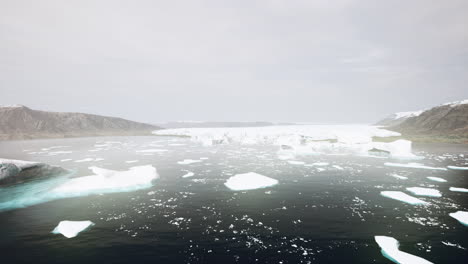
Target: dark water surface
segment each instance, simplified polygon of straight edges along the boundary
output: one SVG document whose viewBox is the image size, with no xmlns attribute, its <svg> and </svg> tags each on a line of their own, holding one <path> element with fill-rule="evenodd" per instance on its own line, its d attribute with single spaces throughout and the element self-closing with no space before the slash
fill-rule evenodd
<svg viewBox="0 0 468 264">
<path fill-rule="evenodd" d="M 149 188 L 136 191 L 60 199 L 21 208 L 12 208 L 0 212 L 0 246 L 2 263 L 260 263 L 391 263 L 382 254 L 373 237 L 377 235 L 391 236 L 400 241 L 401 250 L 424 258 L 435 263 L 468 263 L 468 228 L 448 215 L 454 211 L 468 211 L 468 193 L 450 192 L 449 187 L 468 187 L 468 175 L 466 171 L 443 171 L 383 166 L 385 162 L 409 162 L 387 159 L 352 156 L 322 155 L 301 156 L 295 159 L 306 163 L 327 162 L 326 166 L 293 165 L 277 157 L 278 148 L 274 146 L 250 146 L 228 145 L 206 147 L 182 138 L 160 137 L 113 137 L 0 142 L 0 157 L 44 162 L 73 170 L 76 176 L 92 175 L 88 167 L 95 166 L 116 170 L 125 170 L 132 166 L 151 164 L 157 168 L 160 178 Z M 451 165 L 466 166 L 468 154 L 467 145 L 431 144 L 415 145 L 415 153 L 426 158 L 419 163 L 436 167 Z M 229 190 L 223 183 L 231 176 L 252 171 L 280 180 L 279 184 L 273 187 L 242 192 Z M 406 187 L 434 187 L 442 192 L 442 198 L 417 197 L 431 204 L 427 206 L 415 206 L 381 196 L 380 192 L 386 190 L 405 191 Z M 96 225 L 70 239 L 50 233 L 61 220 L 90 220 Z M 1 203 L 7 201 L 11 187 L 2 187 L 0 191 Z M 207 158 L 198 163 L 182 165 L 176 162 L 186 159 L 196 159 Z M 427 180 L 428 175 L 447 179 L 446 184 Z M 136 152 L 144 149 L 165 149 L 165 152 Z M 407 176 L 407 181 L 391 177 L 391 173 Z M 193 177 L 181 178 L 188 171 L 195 173 Z M 90 157 L 94 161 L 74 162 Z M 54 146 L 66 146 L 61 148 L 42 150 Z M 72 151 L 72 153 L 53 153 L 56 151 Z M 448 246 L 441 242 L 448 242 L 457 246 Z"/>
</svg>

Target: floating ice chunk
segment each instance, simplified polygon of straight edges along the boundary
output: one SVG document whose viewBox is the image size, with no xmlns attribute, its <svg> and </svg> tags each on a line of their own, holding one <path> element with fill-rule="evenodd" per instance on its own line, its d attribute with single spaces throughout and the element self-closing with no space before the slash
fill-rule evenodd
<svg viewBox="0 0 468 264">
<path fill-rule="evenodd" d="M 461 223 L 466 226 L 468 226 L 468 212 L 466 211 L 458 211 L 454 213 L 450 213 L 449 215 L 457 220 Z"/>
<path fill-rule="evenodd" d="M 105 169 L 97 167 L 89 167 L 95 175 L 80 177 L 71 179 L 55 188 L 50 192 L 54 195 L 67 197 L 93 194 L 98 193 L 126 192 L 151 187 L 153 180 L 159 177 L 155 167 L 148 165 L 142 166 L 132 167 L 126 171 L 117 171 Z"/>
<path fill-rule="evenodd" d="M 59 161 L 63 162 L 70 161 L 73 159 L 62 159 Z"/>
<path fill-rule="evenodd" d="M 186 178 L 191 177 L 195 175 L 194 173 L 189 171 L 190 172 L 188 172 L 184 175 L 181 177 Z"/>
<path fill-rule="evenodd" d="M 159 153 L 166 152 L 169 150 L 165 149 L 147 149 L 143 150 L 138 150 L 135 152 L 140 153 Z"/>
<path fill-rule="evenodd" d="M 448 182 L 444 179 L 439 177 L 427 177 L 428 179 L 433 181 L 440 182 Z"/>
<path fill-rule="evenodd" d="M 290 164 L 293 165 L 302 165 L 306 163 L 302 161 L 288 160 L 290 161 L 286 161 Z"/>
<path fill-rule="evenodd" d="M 438 190 L 430 188 L 416 187 L 410 187 L 405 189 L 409 190 L 408 191 L 416 195 L 422 196 L 437 197 L 441 197 L 442 195 Z"/>
<path fill-rule="evenodd" d="M 78 234 L 79 233 L 90 227 L 94 225 L 94 223 L 90 221 L 61 221 L 55 228 L 52 232 L 52 233 L 57 234 L 61 234 L 68 238 L 72 238 L 77 236 Z"/>
<path fill-rule="evenodd" d="M 200 160 L 185 159 L 182 161 L 178 161 L 177 163 L 181 165 L 186 165 L 196 163 L 198 163 L 202 161 Z"/>
<path fill-rule="evenodd" d="M 381 191 L 381 193 L 380 194 L 385 197 L 401 201 L 409 204 L 416 205 L 423 205 L 428 204 L 428 203 L 417 198 L 409 195 L 400 191 Z"/>
<path fill-rule="evenodd" d="M 330 164 L 327 162 L 316 162 L 309 165 L 313 166 L 327 166 Z"/>
<path fill-rule="evenodd" d="M 404 252 L 399 250 L 399 242 L 395 238 L 386 236 L 374 236 L 375 240 L 381 249 L 382 255 L 392 261 L 396 263 L 405 264 L 430 264 L 432 263 L 420 257 Z"/>
<path fill-rule="evenodd" d="M 451 187 L 449 189 L 450 191 L 459 192 L 468 192 L 468 189 L 467 188 Z"/>
<path fill-rule="evenodd" d="M 452 170 L 468 170 L 468 167 L 453 166 L 448 166 L 446 167 Z"/>
<path fill-rule="evenodd" d="M 404 176 L 403 176 L 393 173 L 389 174 L 389 175 L 395 178 L 403 180 L 407 180 L 409 178 Z"/>
<path fill-rule="evenodd" d="M 83 162 L 87 162 L 94 161 L 94 159 L 92 158 L 84 158 L 86 159 L 75 160 L 74 162 L 80 163 Z"/>
<path fill-rule="evenodd" d="M 334 168 L 338 170 L 344 170 L 344 168 L 338 165 L 333 165 Z"/>
<path fill-rule="evenodd" d="M 247 190 L 263 188 L 269 187 L 278 184 L 278 180 L 269 177 L 253 172 L 249 172 L 242 174 L 238 174 L 229 178 L 225 183 L 225 186 L 232 190 Z"/>
<path fill-rule="evenodd" d="M 388 162 L 384 163 L 385 166 L 396 167 L 413 168 L 423 169 L 438 170 L 447 170 L 446 168 L 434 167 L 426 166 L 422 164 L 418 163 L 407 163 L 409 164 L 395 163 Z"/>
<path fill-rule="evenodd" d="M 136 163 L 140 160 L 128 160 L 130 161 L 126 161 L 124 162 L 129 164 L 132 163 Z"/>
</svg>

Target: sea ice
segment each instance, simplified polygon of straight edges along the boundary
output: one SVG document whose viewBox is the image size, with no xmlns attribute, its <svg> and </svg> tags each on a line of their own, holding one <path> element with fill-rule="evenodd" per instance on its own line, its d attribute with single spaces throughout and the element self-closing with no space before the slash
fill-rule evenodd
<svg viewBox="0 0 468 264">
<path fill-rule="evenodd" d="M 447 168 L 454 170 L 468 170 L 468 167 L 453 166 L 447 166 Z"/>
<path fill-rule="evenodd" d="M 84 158 L 86 159 L 75 160 L 74 162 L 80 163 L 83 162 L 87 162 L 94 161 L 94 159 L 92 158 Z"/>
<path fill-rule="evenodd" d="M 407 163 L 409 164 L 395 163 L 387 162 L 383 164 L 386 166 L 395 167 L 414 168 L 421 169 L 440 170 L 447 170 L 446 168 L 434 167 L 426 166 L 422 164 L 418 163 Z"/>
<path fill-rule="evenodd" d="M 430 188 L 416 187 L 410 187 L 405 189 L 409 190 L 408 191 L 416 195 L 422 196 L 437 197 L 441 197 L 442 195 L 438 190 Z"/>
<path fill-rule="evenodd" d="M 395 178 L 403 180 L 407 180 L 409 178 L 404 176 L 403 176 L 393 173 L 389 174 L 389 175 Z"/>
<path fill-rule="evenodd" d="M 146 165 L 142 166 L 130 167 L 128 171 L 117 171 L 95 167 L 89 167 L 95 175 L 73 178 L 55 188 L 51 192 L 51 194 L 65 197 L 86 195 L 100 193 L 107 193 L 132 191 L 153 186 L 151 182 L 159 177 L 156 168 L 150 165 Z"/>
<path fill-rule="evenodd" d="M 458 211 L 454 213 L 450 213 L 449 215 L 457 220 L 461 223 L 466 226 L 468 226 L 468 212 L 466 211 Z"/>
<path fill-rule="evenodd" d="M 166 152 L 169 150 L 165 149 L 147 149 L 143 150 L 138 150 L 135 152 L 140 153 L 159 153 Z"/>
<path fill-rule="evenodd" d="M 90 221 L 61 221 L 55 228 L 52 232 L 52 233 L 57 234 L 61 234 L 68 238 L 72 238 L 77 236 L 78 234 L 79 233 L 90 227 L 94 225 L 94 223 Z"/>
<path fill-rule="evenodd" d="M 401 201 L 409 204 L 416 205 L 423 205 L 428 204 L 428 203 L 417 198 L 409 195 L 400 191 L 381 191 L 381 195 L 385 197 Z"/>
<path fill-rule="evenodd" d="M 468 192 L 468 189 L 467 188 L 451 187 L 449 189 L 450 191 L 459 192 Z"/>
<path fill-rule="evenodd" d="M 200 160 L 185 159 L 182 161 L 178 161 L 177 163 L 181 165 L 186 165 L 196 163 L 198 163 L 202 161 Z"/>
<path fill-rule="evenodd" d="M 186 178 L 191 177 L 195 175 L 193 172 L 188 171 L 185 175 L 181 176 L 184 178 Z"/>
<path fill-rule="evenodd" d="M 232 190 L 249 190 L 269 187 L 278 184 L 278 180 L 269 177 L 253 172 L 250 172 L 242 174 L 238 174 L 229 178 L 225 183 L 225 186 Z"/>
<path fill-rule="evenodd" d="M 288 160 L 290 161 L 286 161 L 290 164 L 293 165 L 302 165 L 306 163 L 302 161 Z"/>
<path fill-rule="evenodd" d="M 404 252 L 399 250 L 399 242 L 395 238 L 386 236 L 374 236 L 375 240 L 381 249 L 382 255 L 392 261 L 396 263 L 405 264 L 431 264 L 432 262 L 426 260 L 420 257 Z"/>
<path fill-rule="evenodd" d="M 426 177 L 429 179 L 433 181 L 440 182 L 448 182 L 444 179 L 439 177 Z"/>
</svg>

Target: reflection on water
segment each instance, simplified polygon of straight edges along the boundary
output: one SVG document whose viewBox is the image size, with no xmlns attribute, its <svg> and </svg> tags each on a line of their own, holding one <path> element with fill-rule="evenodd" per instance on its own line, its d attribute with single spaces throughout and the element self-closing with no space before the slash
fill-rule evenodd
<svg viewBox="0 0 468 264">
<path fill-rule="evenodd" d="M 205 146 L 185 138 L 159 137 L 113 137 L 0 142 L 0 157 L 39 161 L 69 169 L 73 174 L 0 189 L 0 203 L 6 211 L 0 212 L 0 244 L 3 258 L 14 262 L 81 263 L 125 263 L 137 261 L 141 263 L 324 263 L 389 263 L 374 240 L 375 235 L 394 237 L 399 241 L 401 250 L 424 258 L 435 263 L 465 262 L 468 258 L 468 229 L 448 214 L 458 211 L 468 211 L 467 193 L 451 192 L 450 187 L 468 188 L 467 171 L 449 171 L 385 166 L 385 162 L 402 163 L 408 162 L 389 158 L 329 155 L 303 155 L 283 160 L 278 154 L 278 147 L 269 145 L 223 145 Z M 101 191 L 70 195 L 52 196 L 52 190 L 78 177 L 97 174 L 88 168 L 92 166 L 117 171 L 128 171 L 130 167 L 150 165 L 156 168 L 160 177 L 127 192 L 107 193 Z M 425 158 L 417 162 L 430 167 L 462 166 L 467 162 L 468 150 L 465 145 L 428 144 L 416 146 L 415 154 Z M 244 191 L 231 191 L 224 184 L 232 175 L 254 172 L 276 179 L 279 183 L 268 188 Z M 423 187 L 440 190 L 442 197 L 416 196 L 429 205 L 411 205 L 379 195 L 383 191 L 405 191 L 410 187 Z M 61 220 L 92 221 L 96 225 L 71 239 L 50 233 Z M 448 182 L 434 181 L 427 177 L 444 179 Z"/>
</svg>

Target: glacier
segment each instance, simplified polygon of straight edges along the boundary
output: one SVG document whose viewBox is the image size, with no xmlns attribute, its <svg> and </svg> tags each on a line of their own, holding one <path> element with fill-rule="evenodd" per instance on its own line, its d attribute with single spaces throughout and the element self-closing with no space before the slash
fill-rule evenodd
<svg viewBox="0 0 468 264">
<path fill-rule="evenodd" d="M 270 187 L 278 184 L 278 180 L 269 177 L 253 172 L 247 172 L 249 173 L 238 174 L 229 178 L 225 183 L 225 186 L 232 190 L 238 191 L 245 190 L 249 190 Z"/>
<path fill-rule="evenodd" d="M 71 238 L 75 237 L 81 232 L 85 230 L 94 225 L 94 223 L 90 221 L 72 221 L 64 220 L 66 221 L 61 221 L 55 228 L 52 232 L 54 234 L 61 234 L 67 238 Z"/>
<path fill-rule="evenodd" d="M 374 239 L 381 249 L 382 255 L 392 261 L 396 263 L 405 264 L 431 264 L 432 262 L 420 257 L 404 252 L 399 250 L 399 242 L 395 238 L 387 236 L 375 236 Z"/>
</svg>

